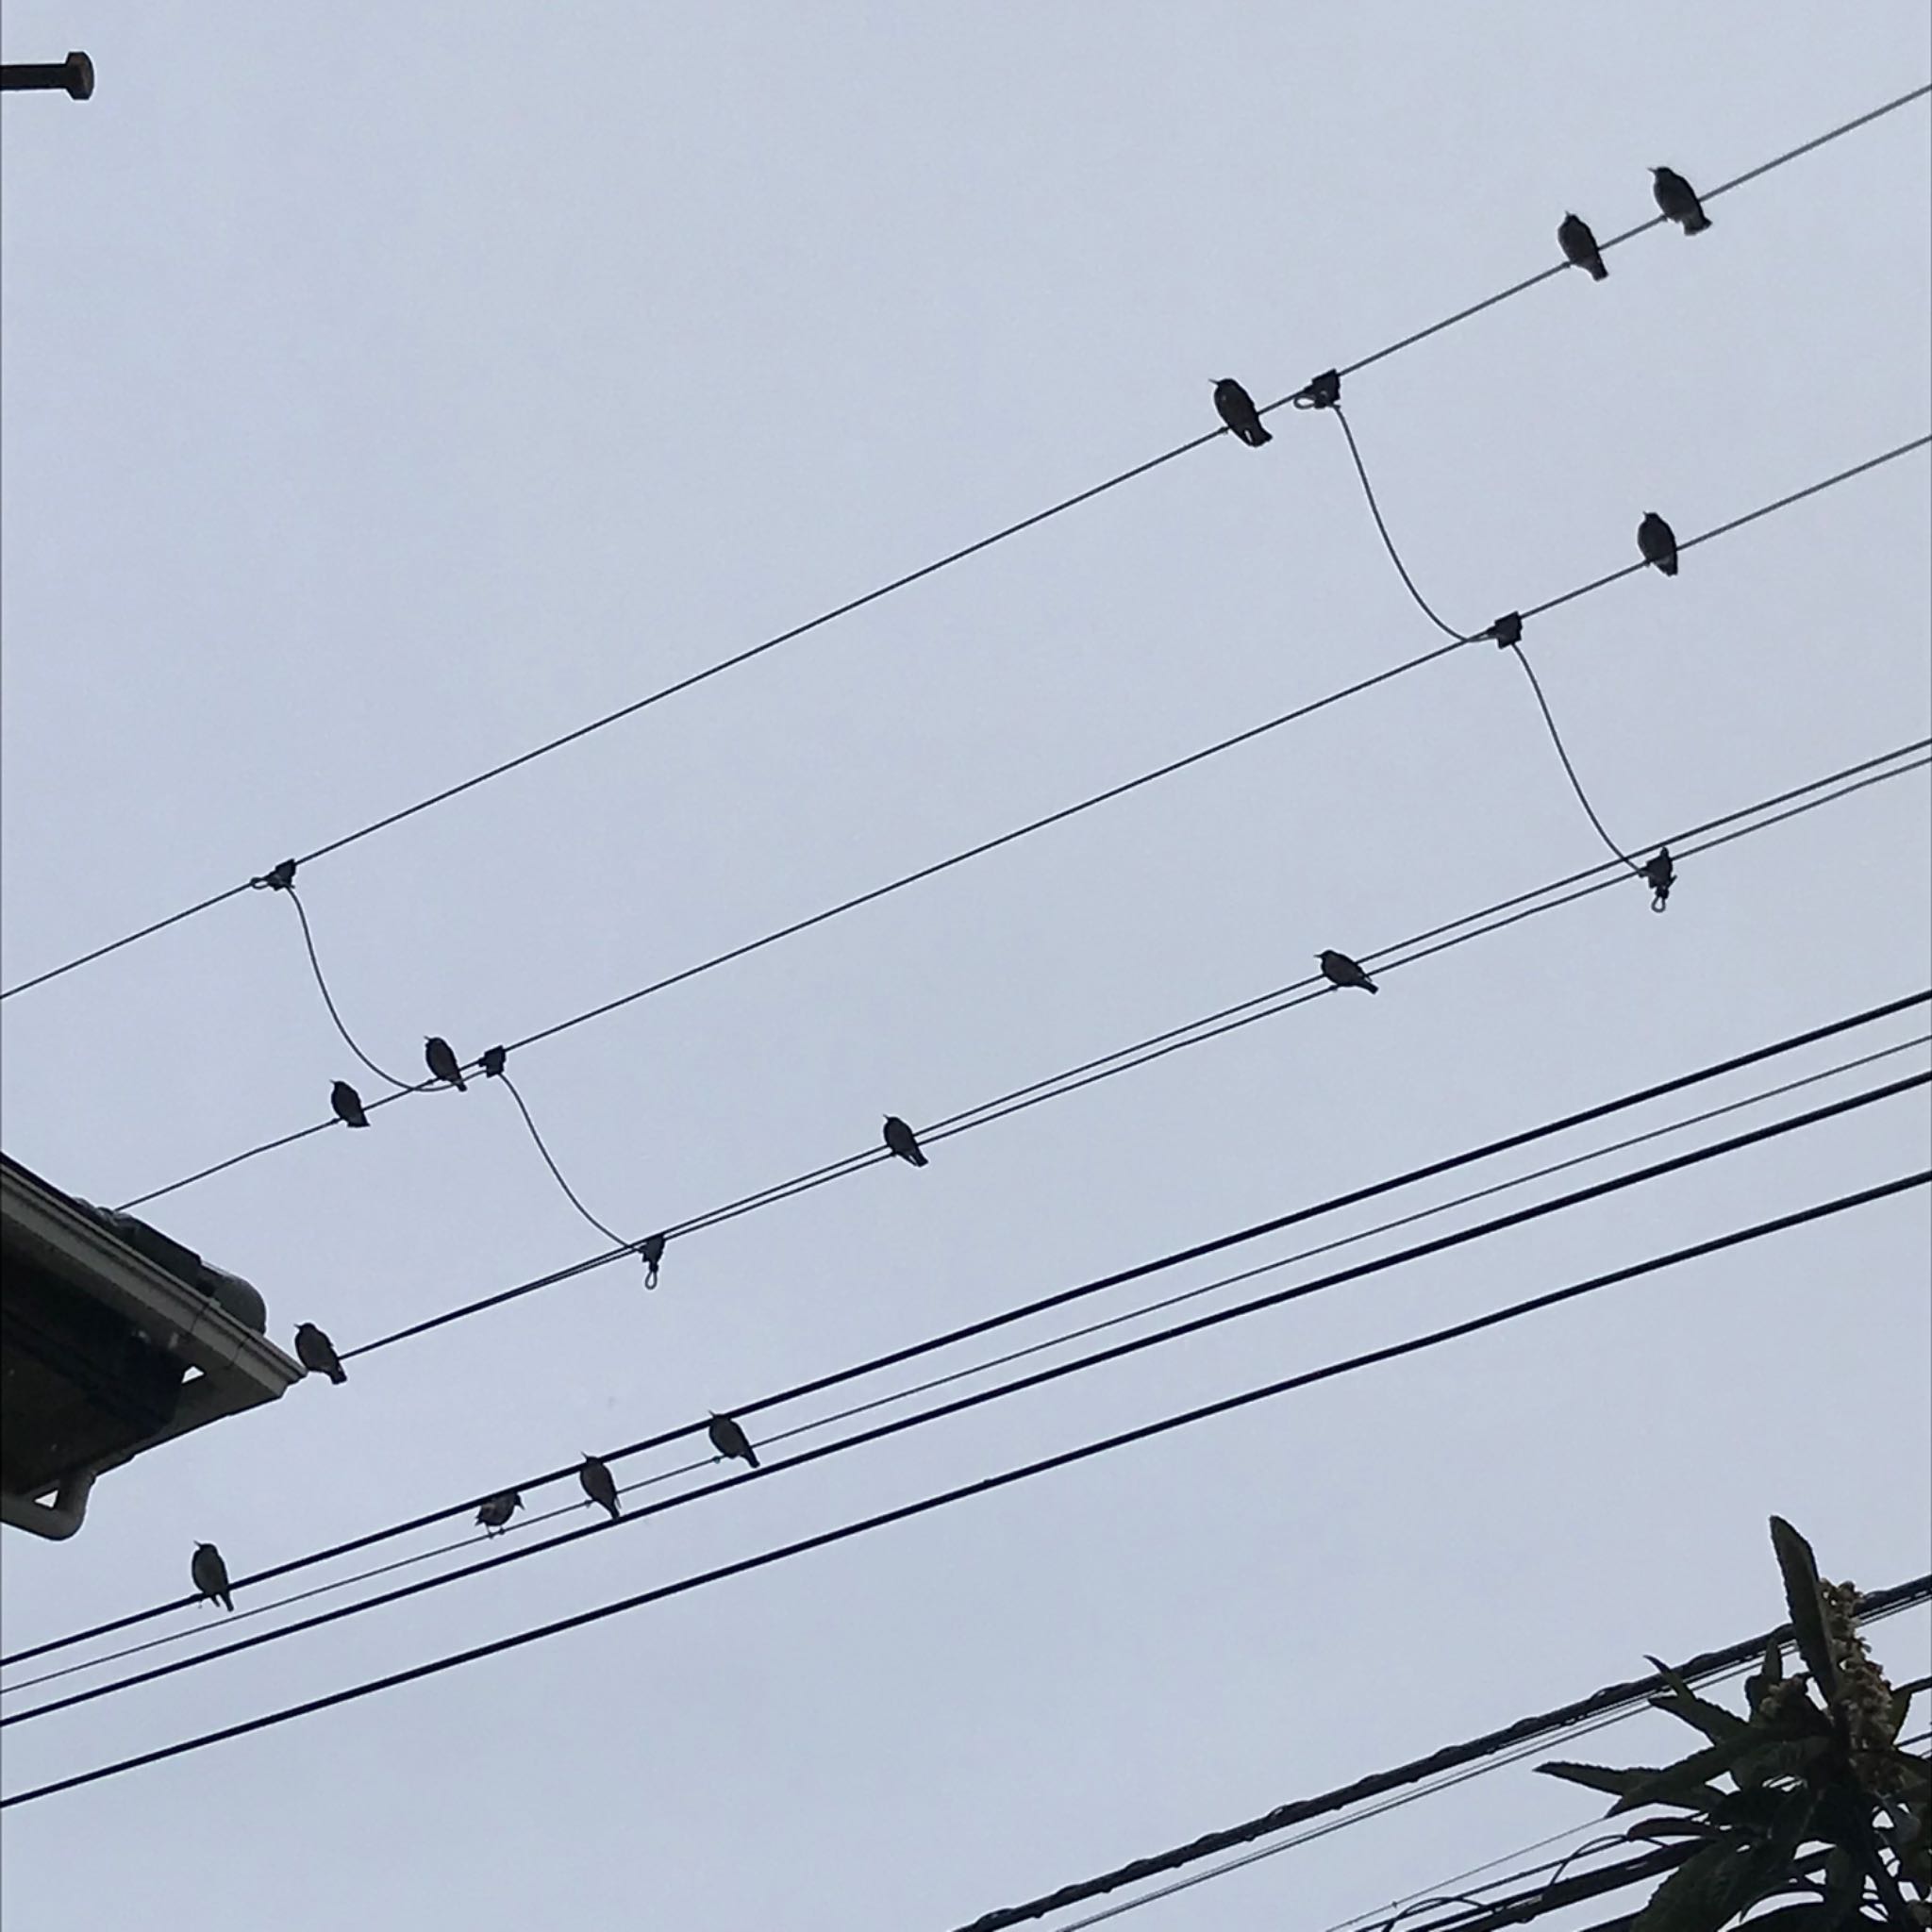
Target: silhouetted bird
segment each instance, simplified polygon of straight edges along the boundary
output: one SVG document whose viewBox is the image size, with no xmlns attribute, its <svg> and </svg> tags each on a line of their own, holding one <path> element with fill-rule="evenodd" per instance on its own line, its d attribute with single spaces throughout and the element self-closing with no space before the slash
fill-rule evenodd
<svg viewBox="0 0 1932 1932">
<path fill-rule="evenodd" d="M 587 1453 L 577 1472 L 580 1483 L 589 1498 L 608 1511 L 613 1521 L 620 1517 L 621 1511 L 615 1480 L 608 1465 L 595 1457 Z"/>
<path fill-rule="evenodd" d="M 446 1040 L 434 1036 L 425 1038 L 425 1058 L 430 1072 L 435 1078 L 450 1085 L 459 1091 L 467 1091 L 457 1056 Z"/>
<path fill-rule="evenodd" d="M 712 1444 L 722 1457 L 744 1460 L 753 1470 L 759 1467 L 758 1459 L 741 1424 L 732 1416 L 712 1414 L 708 1425 L 708 1434 Z"/>
<path fill-rule="evenodd" d="M 1334 950 L 1326 950 L 1318 956 L 1322 972 L 1338 988 L 1357 988 L 1374 994 L 1379 991 L 1366 971 L 1354 958 Z"/>
<path fill-rule="evenodd" d="M 1679 224 L 1687 234 L 1694 235 L 1711 226 L 1695 191 L 1686 179 L 1666 166 L 1652 169 L 1654 179 L 1654 193 L 1657 206 L 1666 218 Z"/>
<path fill-rule="evenodd" d="M 885 1143 L 892 1154 L 916 1167 L 924 1167 L 928 1162 L 910 1125 L 897 1117 L 889 1115 L 884 1118 L 883 1136 Z"/>
<path fill-rule="evenodd" d="M 225 1611 L 232 1612 L 234 1607 L 225 1565 L 216 1546 L 211 1543 L 202 1543 L 195 1546 L 191 1566 L 192 1580 L 205 1600 L 217 1604 Z"/>
<path fill-rule="evenodd" d="M 1607 274 L 1597 241 L 1588 224 L 1574 213 L 1567 213 L 1557 232 L 1561 250 L 1570 262 L 1584 269 L 1598 282 L 1607 278 Z"/>
<path fill-rule="evenodd" d="M 366 1127 L 369 1124 L 361 1098 L 355 1089 L 345 1081 L 336 1080 L 331 1091 L 331 1104 L 334 1111 L 342 1122 L 352 1128 Z"/>
<path fill-rule="evenodd" d="M 508 1522 L 514 1511 L 524 1506 L 520 1491 L 509 1490 L 490 1496 L 481 1503 L 476 1513 L 475 1522 L 492 1535 L 501 1530 Z"/>
<path fill-rule="evenodd" d="M 1675 877 L 1674 864 L 1667 845 L 1660 847 L 1658 851 L 1643 867 L 1643 877 L 1653 890 L 1653 909 L 1660 912 L 1665 909 Z"/>
<path fill-rule="evenodd" d="M 1251 447 L 1258 447 L 1272 441 L 1271 433 L 1262 423 L 1257 407 L 1246 390 L 1234 378 L 1222 378 L 1214 384 L 1213 398 L 1219 414 L 1227 427 L 1240 441 Z"/>
<path fill-rule="evenodd" d="M 508 1049 L 500 1044 L 487 1049 L 481 1057 L 480 1067 L 486 1077 L 495 1077 L 504 1074 Z"/>
<path fill-rule="evenodd" d="M 325 1332 L 312 1324 L 303 1323 L 294 1333 L 294 1353 L 306 1369 L 327 1375 L 332 1383 L 340 1385 L 347 1380 L 346 1373 L 330 1340 Z"/>
<path fill-rule="evenodd" d="M 1640 550 L 1645 561 L 1668 576 L 1674 576 L 1678 572 L 1677 542 L 1670 525 L 1655 511 L 1649 511 L 1641 520 L 1637 534 Z"/>
<path fill-rule="evenodd" d="M 645 1269 L 645 1287 L 653 1290 L 658 1283 L 659 1270 L 669 1237 L 660 1231 L 648 1237 L 638 1246 L 638 1252 Z"/>
</svg>

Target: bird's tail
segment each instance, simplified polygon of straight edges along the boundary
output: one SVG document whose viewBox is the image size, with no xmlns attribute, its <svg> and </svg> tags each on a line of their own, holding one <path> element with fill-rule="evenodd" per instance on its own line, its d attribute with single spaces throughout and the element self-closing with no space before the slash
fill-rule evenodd
<svg viewBox="0 0 1932 1932">
<path fill-rule="evenodd" d="M 456 1090 L 461 1092 L 467 1091 L 466 1083 L 459 1073 L 453 1077 L 453 1084 Z"/>
<path fill-rule="evenodd" d="M 1247 440 L 1251 447 L 1258 447 L 1272 441 L 1272 432 L 1257 420 L 1252 427 Z"/>
<path fill-rule="evenodd" d="M 1657 567 L 1664 575 L 1674 577 L 1678 573 L 1678 560 L 1674 554 L 1658 559 Z"/>
<path fill-rule="evenodd" d="M 757 1469 L 760 1467 L 756 1452 L 747 1444 L 744 1458 L 752 1469 Z"/>
<path fill-rule="evenodd" d="M 219 1593 L 219 1600 L 225 1611 L 233 1613 L 234 1607 L 231 1594 L 225 1591 Z"/>
<path fill-rule="evenodd" d="M 1600 282 L 1607 278 L 1608 272 L 1607 266 L 1598 258 L 1588 264 L 1589 272 L 1594 281 Z"/>
<path fill-rule="evenodd" d="M 1700 206 L 1692 209 L 1686 217 L 1683 224 L 1685 232 L 1693 235 L 1702 232 L 1711 226 L 1711 222 Z"/>
<path fill-rule="evenodd" d="M 345 1383 L 347 1379 L 346 1372 L 339 1362 L 329 1368 L 327 1372 L 332 1384 L 340 1386 Z"/>
<path fill-rule="evenodd" d="M 620 1505 L 614 1500 L 606 1504 L 607 1508 L 612 1521 L 620 1520 L 622 1513 Z"/>
<path fill-rule="evenodd" d="M 909 1153 L 908 1159 L 914 1166 L 923 1168 L 927 1165 L 928 1161 L 923 1151 L 915 1147 Z"/>
<path fill-rule="evenodd" d="M 1378 988 L 1373 980 L 1365 977 L 1359 982 L 1364 990 L 1373 995 L 1378 993 Z"/>
</svg>

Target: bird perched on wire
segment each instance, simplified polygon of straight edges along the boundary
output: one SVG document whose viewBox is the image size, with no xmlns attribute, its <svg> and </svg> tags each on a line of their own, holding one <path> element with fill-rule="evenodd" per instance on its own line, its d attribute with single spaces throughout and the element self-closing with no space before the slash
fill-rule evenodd
<svg viewBox="0 0 1932 1932">
<path fill-rule="evenodd" d="M 1652 169 L 1654 196 L 1660 210 L 1666 218 L 1680 225 L 1687 235 L 1698 234 L 1712 225 L 1695 191 L 1684 177 L 1667 166 Z"/>
<path fill-rule="evenodd" d="M 1668 576 L 1678 575 L 1677 541 L 1669 524 L 1654 510 L 1645 514 L 1638 528 L 1637 537 L 1641 554 L 1645 561 Z"/>
<path fill-rule="evenodd" d="M 1357 988 L 1374 994 L 1379 990 L 1363 967 L 1348 956 L 1334 950 L 1326 950 L 1319 955 L 1320 969 L 1332 984 L 1339 988 Z"/>
<path fill-rule="evenodd" d="M 580 1483 L 589 1498 L 608 1511 L 612 1521 L 617 1520 L 622 1514 L 614 1476 L 607 1464 L 597 1457 L 586 1453 L 577 1472 Z"/>
<path fill-rule="evenodd" d="M 899 1117 L 888 1115 L 884 1118 L 883 1134 L 884 1142 L 893 1155 L 916 1167 L 924 1167 L 928 1163 L 912 1128 Z"/>
<path fill-rule="evenodd" d="M 712 1444 L 723 1457 L 743 1460 L 754 1470 L 760 1467 L 757 1455 L 741 1424 L 731 1416 L 712 1413 L 708 1425 L 708 1435 Z"/>
<path fill-rule="evenodd" d="M 457 1056 L 447 1041 L 440 1037 L 425 1037 L 425 1063 L 434 1078 L 454 1087 L 458 1091 L 467 1091 Z"/>
<path fill-rule="evenodd" d="M 1571 263 L 1586 270 L 1594 281 L 1607 279 L 1607 274 L 1597 240 L 1587 223 L 1572 211 L 1566 215 L 1556 232 L 1561 250 Z"/>
<path fill-rule="evenodd" d="M 332 1087 L 330 1098 L 333 1110 L 345 1124 L 353 1128 L 366 1127 L 369 1124 L 362 1100 L 353 1086 L 343 1080 L 337 1080 Z"/>
<path fill-rule="evenodd" d="M 325 1374 L 334 1385 L 346 1383 L 347 1376 L 334 1345 L 326 1334 L 315 1324 L 304 1322 L 296 1328 L 293 1339 L 296 1357 L 307 1370 Z"/>
<path fill-rule="evenodd" d="M 505 1527 L 515 1510 L 525 1506 L 519 1491 L 509 1490 L 487 1497 L 478 1507 L 475 1521 L 493 1536 Z"/>
<path fill-rule="evenodd" d="M 1669 848 L 1665 844 L 1643 867 L 1643 877 L 1653 891 L 1652 910 L 1664 912 L 1675 877 L 1675 867 Z"/>
<path fill-rule="evenodd" d="M 1262 423 L 1257 406 L 1242 385 L 1234 379 L 1224 377 L 1214 384 L 1213 398 L 1217 410 L 1225 425 L 1241 441 L 1251 447 L 1258 447 L 1272 441 L 1272 435 Z"/>
<path fill-rule="evenodd" d="M 203 1598 L 230 1613 L 234 1609 L 228 1574 L 219 1550 L 211 1543 L 200 1543 L 194 1548 L 191 1567 L 192 1581 Z"/>
</svg>

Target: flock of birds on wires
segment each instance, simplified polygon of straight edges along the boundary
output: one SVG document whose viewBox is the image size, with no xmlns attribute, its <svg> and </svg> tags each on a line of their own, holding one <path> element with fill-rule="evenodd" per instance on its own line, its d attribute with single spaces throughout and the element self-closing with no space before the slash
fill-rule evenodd
<svg viewBox="0 0 1932 1932">
<path fill-rule="evenodd" d="M 1237 379 L 1224 376 L 1213 385 L 1213 403 L 1225 428 L 1242 444 L 1256 449 L 1274 440 L 1252 395 Z M 1712 225 L 1691 183 L 1667 166 L 1652 170 L 1654 196 L 1662 214 L 1690 236 Z M 190 1570 L 194 1590 L 205 1602 L 232 1612 L 234 1605 L 227 1566 L 216 1544 L 203 1541 L 194 1548 Z M 323 1328 L 306 1321 L 294 1330 L 293 1350 L 304 1370 L 342 1385 L 348 1377 L 337 1348 Z M 1567 261 L 1600 282 L 1608 275 L 1597 239 L 1588 224 L 1572 211 L 1557 228 L 1557 241 Z M 1678 575 L 1677 540 L 1669 523 L 1654 509 L 1642 515 L 1635 537 L 1642 561 L 1668 577 Z M 575 1472 L 588 1502 L 618 1521 L 623 1510 L 615 1477 L 606 1462 L 587 1451 Z M 429 1036 L 423 1056 L 430 1078 L 420 1086 L 466 1092 L 465 1064 L 446 1038 Z M 757 1452 L 738 1420 L 727 1414 L 710 1415 L 708 1436 L 718 1457 L 759 1468 Z M 1317 955 L 1321 973 L 1333 989 L 1378 992 L 1376 982 L 1357 960 L 1332 947 Z M 882 1141 L 891 1155 L 916 1169 L 929 1164 L 916 1131 L 905 1119 L 888 1113 L 883 1122 Z M 474 1520 L 490 1537 L 503 1532 L 525 1502 L 518 1491 L 506 1489 L 481 1500 Z M 330 1091 L 331 1111 L 341 1124 L 354 1130 L 370 1126 L 368 1108 L 354 1084 L 338 1078 Z M 1663 910 L 1676 874 L 1667 845 L 1639 869 L 1653 891 L 1653 909 Z M 656 1233 L 630 1246 L 646 1267 L 646 1286 L 655 1286 L 668 1238 Z M 1320 378 L 1295 400 L 1307 407 L 1329 407 L 1339 398 L 1339 380 Z M 508 1050 L 501 1045 L 486 1049 L 472 1068 L 488 1079 L 504 1076 Z M 291 890 L 298 864 L 286 858 L 254 884 L 276 890 Z"/>
</svg>

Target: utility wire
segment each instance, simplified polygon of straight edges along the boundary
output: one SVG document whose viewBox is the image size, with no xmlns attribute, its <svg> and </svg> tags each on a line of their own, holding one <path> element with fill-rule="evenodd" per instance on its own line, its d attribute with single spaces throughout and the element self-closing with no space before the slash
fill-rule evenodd
<svg viewBox="0 0 1932 1932">
<path fill-rule="evenodd" d="M 928 1146 L 1057 1099 L 1326 997 L 1332 990 L 1324 979 L 1312 975 L 1225 1010 L 1124 1048 L 922 1130 L 922 1141 Z M 1600 865 L 1580 875 L 1586 882 L 1565 892 L 1555 885 L 1517 899 L 1461 919 L 1400 944 L 1366 956 L 1375 971 L 1383 974 L 1588 897 L 1621 882 L 1621 874 Z M 618 1247 L 532 1280 L 416 1321 L 342 1352 L 344 1360 L 393 1345 L 563 1283 L 631 1255 L 633 1248 Z M 871 1149 L 672 1226 L 663 1233 L 667 1241 L 758 1211 L 891 1159 L 882 1150 Z M 1845 781 L 1839 790 L 1820 792 L 1770 816 L 1700 840 L 1701 827 L 1678 835 L 1678 851 L 1687 858 L 1698 856 L 1874 785 L 1924 768 L 1925 758 Z"/>
<path fill-rule="evenodd" d="M 1199 764 L 1449 655 L 1474 639 L 1455 640 L 1031 821 L 645 984 L 509 1042 L 502 1051 L 511 1053 L 540 1043 L 729 964 Z M 1929 432 L 1678 543 L 1679 553 L 1732 532 L 1932 443 Z M 120 1212 L 145 1204 L 337 1123 L 330 1119 L 213 1164 L 121 1205 Z M 1523 621 L 1606 587 L 1648 567 L 1642 560 L 1511 616 Z M 369 1104 L 369 1112 L 405 1096 L 393 1092 Z"/>
<path fill-rule="evenodd" d="M 1828 1041 L 1932 1003 L 1931 987 L 1800 1031 L 1657 1082 L 1351 1190 L 1161 1257 L 1172 1266 L 1199 1259 L 1442 1175 Z M 1141 1264 L 1024 1304 L 732 1407 L 740 1421 L 922 1357 L 1160 1271 Z M 234 1588 L 245 1590 L 465 1514 L 477 1505 L 475 1496 L 235 1579 Z M 198 1605 L 200 1598 L 190 1594 L 0 1657 L 0 1667 L 12 1666 Z M 609 1452 L 604 1459 L 612 1463 L 697 1434 L 703 1425 L 693 1422 Z M 532 1491 L 575 1475 L 574 1465 L 498 1487 Z"/>
<path fill-rule="evenodd" d="M 1228 432 L 1219 427 L 1189 441 L 764 641 L 340 837 L 302 856 L 295 864 L 311 863 L 548 755 L 924 579 L 1210 443 Z M 254 881 L 235 885 L 0 991 L 1 1000 L 38 987 L 241 895 Z M 1355 374 L 1404 351 L 1568 271 L 1567 262 L 1555 264 L 1340 368 L 1338 375 Z M 1702 192 L 1707 202 L 1926 96 L 1932 87 L 1919 87 Z M 1664 225 L 1657 215 L 1600 242 L 1606 251 Z M 1264 415 L 1291 403 L 1291 394 L 1264 406 Z"/>
<path fill-rule="evenodd" d="M 1460 1767 L 1485 1764 L 1506 1751 L 1520 1757 L 1523 1746 L 1541 1747 L 1550 1738 L 1614 1715 L 1626 1715 L 1672 1688 L 1662 1673 L 1605 1688 L 1582 1698 L 1325 1792 L 1279 1807 L 1240 1825 L 1216 1832 L 1027 1902 L 984 1915 L 958 1932 L 1004 1932 L 1146 1877 L 1153 1877 L 1313 1819 L 1322 1819 Z M 1676 1674 L 1693 1685 L 1757 1663 L 1773 1643 L 1789 1650 L 1795 1639 L 1790 1625 L 1786 1625 L 1689 1660 Z M 1860 1624 L 1932 1601 L 1932 1574 L 1859 1598 L 1857 1616 Z M 1363 1913 L 1332 1932 L 1380 1920 L 1381 1913 Z"/>
<path fill-rule="evenodd" d="M 1932 1034 L 1923 1034 L 1745 1096 L 1350 1233 L 1030 1343 L 813 1418 L 788 1429 L 760 1433 L 758 1446 L 767 1453 L 777 1445 L 1089 1338 L 1225 1289 L 1334 1252 L 1711 1122 L 1931 1043 Z M 494 1540 L 492 1531 L 471 1535 L 262 1604 L 249 1605 L 220 1627 L 245 1622 Z M 5 1686 L 9 1695 L 205 1635 L 208 1625 L 189 1624 L 164 1635 Z M 723 1459 L 713 1453 L 619 1489 L 622 1496 L 701 1471 Z M 501 1534 L 527 1533 L 576 1512 L 580 1505 L 570 1503 L 522 1519 Z M 233 1587 L 240 1590 L 255 1579 L 244 1578 Z"/>
<path fill-rule="evenodd" d="M 279 1725 L 671 1598 L 903 1522 L 1271 1398 L 1478 1333 L 1594 1291 L 1880 1201 L 1932 1181 L 1932 1170 L 1924 1170 L 1773 1218 L 1434 1331 L 1255 1388 L 942 1491 L 579 1612 L 205 1733 L 0 1798 L 0 1808 L 22 1805 Z"/>
<path fill-rule="evenodd" d="M 1577 800 L 1602 841 L 1621 862 L 1641 878 L 1645 872 L 1609 835 L 1581 783 L 1534 670 L 1520 642 L 1521 619 L 1506 631 L 1501 621 L 1482 632 L 1467 633 L 1448 624 L 1423 596 L 1394 543 L 1363 459 L 1356 435 L 1339 400 L 1309 403 L 1331 412 L 1341 427 L 1382 544 L 1407 592 L 1425 617 L 1440 630 L 1460 644 L 1484 636 L 1493 637 L 1514 654 L 1527 676 L 1548 731 Z"/>
<path fill-rule="evenodd" d="M 300 924 L 305 946 L 316 984 L 330 1018 L 340 1035 L 357 1059 L 366 1068 L 402 1093 L 420 1091 L 417 1086 L 398 1078 L 375 1063 L 363 1050 L 349 1032 L 335 1003 L 321 966 L 309 920 L 301 899 L 291 882 L 280 887 L 294 907 Z"/>
<path fill-rule="evenodd" d="M 981 1407 L 1326 1291 L 1402 1267 L 1808 1127 L 1932 1084 L 1932 1071 L 1894 1081 L 1424 1242 L 1158 1330 L 837 1440 L 779 1461 L 549 1539 L 479 1559 L 468 1565 L 58 1698 L 0 1719 L 0 1728 L 24 1724 L 397 1602 L 617 1527 L 649 1519 L 781 1472 L 799 1469 Z"/>
<path fill-rule="evenodd" d="M 548 1149 L 518 1089 L 505 1071 L 495 1076 L 510 1093 L 541 1157 L 559 1188 L 583 1220 L 626 1252 L 632 1251 L 637 1243 L 628 1242 L 591 1213 L 566 1179 Z"/>
</svg>

